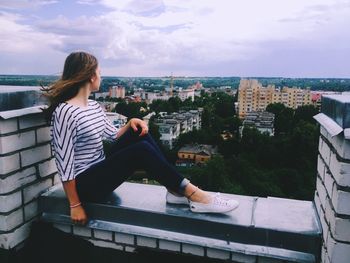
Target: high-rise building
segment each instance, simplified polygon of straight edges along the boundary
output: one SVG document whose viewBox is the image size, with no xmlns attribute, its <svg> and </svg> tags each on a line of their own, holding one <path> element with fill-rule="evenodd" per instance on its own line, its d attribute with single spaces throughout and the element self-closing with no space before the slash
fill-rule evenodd
<svg viewBox="0 0 350 263">
<path fill-rule="evenodd" d="M 281 103 L 288 107 L 295 109 L 301 106 L 305 105 L 312 104 L 311 98 L 310 89 L 302 89 L 297 87 L 289 88 L 290 87 L 277 88 L 273 85 L 268 85 L 267 87 L 263 87 L 262 84 L 255 79 L 241 79 L 238 91 L 238 110 L 240 118 L 244 118 L 248 112 L 257 111 L 264 111 L 269 104 L 274 103 Z"/>
<path fill-rule="evenodd" d="M 125 98 L 125 87 L 121 86 L 113 86 L 109 88 L 109 96 L 112 98 Z"/>
</svg>

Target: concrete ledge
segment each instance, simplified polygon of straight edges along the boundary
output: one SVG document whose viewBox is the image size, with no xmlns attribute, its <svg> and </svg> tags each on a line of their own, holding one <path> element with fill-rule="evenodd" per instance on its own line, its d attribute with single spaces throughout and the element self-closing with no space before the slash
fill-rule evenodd
<svg viewBox="0 0 350 263">
<path fill-rule="evenodd" d="M 123 183 L 105 202 L 84 204 L 90 220 L 84 229 L 73 226 L 73 233 L 86 238 L 94 238 L 102 231 L 113 233 L 112 241 L 109 237 L 108 242 L 136 247 L 148 247 L 152 249 L 169 250 L 179 253 L 188 253 L 201 256 L 222 259 L 230 259 L 236 262 L 239 257 L 245 262 L 252 262 L 271 259 L 283 260 L 289 262 L 318 262 L 321 245 L 321 226 L 312 202 L 275 198 L 260 198 L 245 196 L 230 196 L 239 200 L 241 206 L 231 213 L 223 215 L 215 214 L 195 214 L 189 211 L 188 206 L 166 204 L 165 199 L 166 188 L 158 186 L 128 183 Z M 43 219 L 62 227 L 71 225 L 68 205 L 62 186 L 55 186 L 40 197 L 39 203 Z"/>
</svg>

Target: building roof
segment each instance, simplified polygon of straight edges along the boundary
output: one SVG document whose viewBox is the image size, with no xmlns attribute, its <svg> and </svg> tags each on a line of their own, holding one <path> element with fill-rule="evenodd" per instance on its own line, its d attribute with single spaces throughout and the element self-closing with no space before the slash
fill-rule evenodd
<svg viewBox="0 0 350 263">
<path fill-rule="evenodd" d="M 205 154 L 211 156 L 209 155 L 216 154 L 217 152 L 217 147 L 211 145 L 199 144 L 191 144 L 183 146 L 179 150 L 179 152 L 189 153 L 202 154 L 202 155 Z"/>
</svg>

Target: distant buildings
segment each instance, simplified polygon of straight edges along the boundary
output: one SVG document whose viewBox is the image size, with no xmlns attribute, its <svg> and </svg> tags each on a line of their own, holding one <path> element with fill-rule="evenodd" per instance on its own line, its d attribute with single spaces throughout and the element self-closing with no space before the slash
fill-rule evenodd
<svg viewBox="0 0 350 263">
<path fill-rule="evenodd" d="M 162 100 L 167 101 L 170 97 L 168 93 L 164 91 L 160 92 L 161 91 L 151 91 L 153 92 L 142 90 L 144 89 L 139 88 L 139 89 L 134 90 L 134 96 L 139 97 L 148 104 L 150 104 L 155 100 Z"/>
<path fill-rule="evenodd" d="M 196 90 L 192 88 L 182 89 L 184 88 L 180 88 L 174 92 L 174 95 L 180 98 L 181 101 L 185 101 L 186 99 L 190 98 L 192 102 L 194 101 L 195 91 Z"/>
<path fill-rule="evenodd" d="M 269 112 L 248 112 L 246 115 L 242 125 L 240 128 L 240 134 L 242 137 L 243 129 L 246 127 L 254 127 L 262 133 L 266 133 L 270 135 L 270 136 L 274 136 L 274 114 Z"/>
<path fill-rule="evenodd" d="M 114 110 L 117 104 L 116 102 L 106 101 L 99 101 L 100 106 L 107 112 L 110 112 Z"/>
<path fill-rule="evenodd" d="M 109 97 L 112 98 L 125 98 L 125 87 L 121 86 L 113 86 L 109 88 Z"/>
<path fill-rule="evenodd" d="M 238 110 L 240 118 L 244 118 L 247 113 L 254 111 L 264 111 L 269 104 L 274 103 L 282 103 L 287 107 L 295 109 L 301 106 L 306 105 L 312 104 L 310 89 L 292 88 L 284 87 L 281 89 L 277 88 L 273 85 L 268 85 L 267 87 L 263 87 L 261 83 L 254 79 L 241 79 L 238 91 Z"/>
<path fill-rule="evenodd" d="M 203 164 L 209 160 L 213 155 L 218 153 L 218 150 L 216 146 L 200 144 L 192 144 L 190 145 L 186 145 L 180 148 L 178 152 L 178 158 L 179 158 L 176 162 L 176 166 L 183 166 L 187 167 L 192 166 L 196 164 Z"/>
<path fill-rule="evenodd" d="M 106 112 L 106 115 L 107 117 L 115 127 L 119 129 L 120 128 L 124 126 L 127 122 L 127 117 L 123 115 L 113 112 Z"/>
<path fill-rule="evenodd" d="M 322 95 L 339 94 L 341 94 L 341 92 L 324 91 L 311 91 L 311 98 L 312 104 L 320 110 L 321 108 L 321 101 Z"/>
<path fill-rule="evenodd" d="M 172 149 L 176 140 L 180 134 L 188 132 L 197 129 L 197 130 L 201 129 L 201 122 L 202 109 L 196 110 L 191 110 L 187 112 L 181 112 L 168 114 L 164 113 L 159 113 L 162 115 L 153 122 L 158 126 L 161 136 L 160 141 L 161 139 L 162 144 Z"/>
</svg>

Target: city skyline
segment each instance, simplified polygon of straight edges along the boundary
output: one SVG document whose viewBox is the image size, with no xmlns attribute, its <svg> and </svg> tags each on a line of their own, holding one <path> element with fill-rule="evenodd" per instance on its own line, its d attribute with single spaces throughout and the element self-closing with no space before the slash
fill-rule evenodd
<svg viewBox="0 0 350 263">
<path fill-rule="evenodd" d="M 70 1 L 38 0 L 31 1 L 21 0 L 14 1 L 6 0 L 0 2 L 1 49 L 0 74 L 44 74 L 55 75 L 61 73 L 65 57 L 72 51 L 83 50 L 90 52 L 97 56 L 104 76 L 118 76 L 133 77 L 140 76 L 159 77 L 173 74 L 179 76 L 214 76 L 312 78 L 349 78 L 348 62 L 350 58 L 350 48 L 347 43 L 350 39 L 350 33 L 347 28 L 350 23 L 350 0 L 312 0 L 308 1 L 294 0 L 238 1 L 208 1 L 153 0 L 137 1 L 123 0 L 119 1 L 105 0 L 94 1 L 90 0 Z"/>
</svg>

